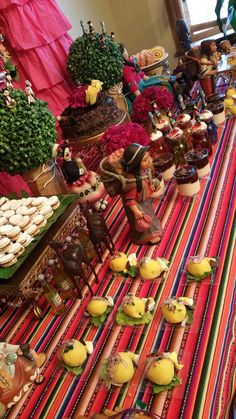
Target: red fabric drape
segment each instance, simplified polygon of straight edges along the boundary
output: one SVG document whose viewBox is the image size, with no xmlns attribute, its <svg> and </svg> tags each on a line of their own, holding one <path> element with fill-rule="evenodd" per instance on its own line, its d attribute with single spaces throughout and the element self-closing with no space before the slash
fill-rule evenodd
<svg viewBox="0 0 236 419">
<path fill-rule="evenodd" d="M 13 84 L 17 87 L 24 89 L 26 79 L 30 80 L 34 91 L 37 97 L 47 102 L 49 108 L 55 115 L 59 115 L 68 104 L 68 99 L 72 90 L 72 84 L 68 76 L 66 67 L 68 50 L 72 40 L 66 32 L 72 27 L 66 18 L 59 8 L 54 0 L 0 0 L 0 31 L 4 36 L 13 60 L 17 66 L 20 78 L 18 82 Z M 20 176 L 11 176 L 1 173 L 0 176 L 0 194 L 5 194 L 8 192 L 18 192 L 23 189 L 29 192 L 30 190 Z"/>
</svg>

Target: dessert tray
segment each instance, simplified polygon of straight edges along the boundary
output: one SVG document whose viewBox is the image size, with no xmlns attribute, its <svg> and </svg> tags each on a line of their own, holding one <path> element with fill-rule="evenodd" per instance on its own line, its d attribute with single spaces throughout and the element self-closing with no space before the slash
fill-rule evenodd
<svg viewBox="0 0 236 419">
<path fill-rule="evenodd" d="M 16 259 L 15 263 L 7 267 L 0 267 L 0 279 L 9 279 L 13 276 L 33 250 L 38 244 L 52 225 L 53 225 L 64 212 L 69 205 L 77 198 L 75 194 L 70 194 L 68 195 L 62 195 L 58 196 L 59 201 L 59 205 L 56 209 L 51 212 L 50 218 L 47 218 L 44 224 L 37 233 L 37 235 L 34 235 L 29 245 L 23 249 L 22 253 Z M 11 199 L 8 201 L 6 202 L 11 202 Z"/>
</svg>

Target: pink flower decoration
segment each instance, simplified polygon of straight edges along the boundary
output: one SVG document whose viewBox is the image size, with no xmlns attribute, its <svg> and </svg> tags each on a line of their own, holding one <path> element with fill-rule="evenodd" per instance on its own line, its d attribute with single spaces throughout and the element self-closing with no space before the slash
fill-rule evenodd
<svg viewBox="0 0 236 419">
<path fill-rule="evenodd" d="M 143 123 L 147 121 L 149 117 L 148 112 L 154 111 L 153 105 L 156 104 L 156 110 L 164 110 L 166 111 L 172 108 L 174 102 L 174 98 L 172 94 L 168 90 L 168 89 L 164 87 L 150 86 L 143 90 L 140 95 L 136 97 L 134 101 L 133 106 L 132 120 L 139 123 Z"/>
<path fill-rule="evenodd" d="M 146 132 L 143 127 L 135 123 L 130 122 L 119 126 L 114 125 L 108 128 L 104 134 L 101 139 L 102 148 L 105 154 L 109 155 L 116 150 L 122 148 L 126 148 L 129 144 L 133 143 L 137 143 L 144 146 L 148 145 L 150 141 L 150 137 Z"/>
</svg>

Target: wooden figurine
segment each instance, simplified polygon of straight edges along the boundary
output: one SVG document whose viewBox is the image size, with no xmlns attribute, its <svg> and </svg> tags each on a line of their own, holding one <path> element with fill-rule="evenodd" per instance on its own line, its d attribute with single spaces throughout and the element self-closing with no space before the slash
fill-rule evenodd
<svg viewBox="0 0 236 419">
<path fill-rule="evenodd" d="M 77 289 L 79 294 L 79 297 L 82 298 L 81 288 L 80 288 L 78 280 L 81 277 L 85 283 L 88 287 L 91 294 L 93 297 L 93 292 L 91 287 L 85 274 L 83 266 L 83 263 L 87 265 L 92 271 L 95 277 L 96 283 L 99 283 L 98 277 L 91 263 L 83 249 L 82 245 L 79 243 L 69 245 L 64 251 L 63 246 L 60 242 L 51 242 L 50 245 L 53 248 L 61 262 L 65 272 L 70 278 L 73 282 Z"/>
<path fill-rule="evenodd" d="M 100 262 L 102 262 L 101 254 L 102 252 L 102 248 L 101 244 L 104 243 L 107 248 L 112 255 L 115 250 L 115 247 L 110 233 L 108 229 L 105 221 L 101 214 L 92 212 L 92 209 L 87 205 L 81 207 L 83 213 L 86 219 L 87 223 L 87 227 L 89 231 L 89 237 L 97 253 Z"/>
</svg>

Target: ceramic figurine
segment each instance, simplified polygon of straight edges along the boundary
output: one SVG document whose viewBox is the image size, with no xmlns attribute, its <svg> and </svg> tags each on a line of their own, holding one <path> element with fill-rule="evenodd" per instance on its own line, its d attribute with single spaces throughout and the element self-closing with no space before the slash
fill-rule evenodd
<svg viewBox="0 0 236 419">
<path fill-rule="evenodd" d="M 36 354 L 36 352 L 30 348 L 29 344 L 20 344 L 14 345 L 4 342 L 0 342 L 0 400 L 3 406 L 7 409 L 12 407 L 28 390 L 33 383 L 39 384 L 45 379 L 40 372 L 39 368 L 43 365 L 46 359 L 46 355 L 43 353 Z"/>
<path fill-rule="evenodd" d="M 5 84 L 8 91 L 11 91 L 13 89 L 12 78 L 10 74 L 7 74 L 5 78 Z"/>
<path fill-rule="evenodd" d="M 132 143 L 124 151 L 118 150 L 110 155 L 107 159 L 107 163 L 110 167 L 110 171 L 102 171 L 104 166 L 104 161 L 101 162 L 101 170 L 108 178 L 105 185 L 109 185 L 114 178 L 117 178 L 116 183 L 122 185 L 121 189 L 117 188 L 117 192 L 121 195 L 122 200 L 130 228 L 130 240 L 137 244 L 156 244 L 161 240 L 162 234 L 162 229 L 160 221 L 157 218 L 149 198 L 159 187 L 156 181 L 152 177 L 152 172 L 153 168 L 152 159 L 148 152 L 148 147 L 144 147 L 138 144 Z M 122 169 L 123 173 L 121 174 Z"/>
<path fill-rule="evenodd" d="M 16 106 L 16 102 L 12 97 L 11 99 L 10 92 L 8 90 L 4 90 L 3 95 L 5 102 L 6 106 L 10 109 L 14 109 Z"/>
<path fill-rule="evenodd" d="M 72 158 L 72 153 L 70 148 L 68 144 L 62 144 L 58 146 L 57 152 L 61 152 L 61 156 L 63 157 L 63 162 L 61 168 L 67 184 L 69 192 L 76 193 L 81 204 L 85 204 L 90 203 L 94 207 L 96 211 L 102 211 L 106 209 L 108 202 L 104 198 L 106 194 L 105 188 L 99 177 L 96 173 L 92 171 L 88 171 L 80 158 Z"/>
<path fill-rule="evenodd" d="M 217 50 L 216 42 L 213 40 L 206 40 L 201 43 L 201 47 L 200 68 L 200 82 L 206 96 L 208 96 L 213 93 L 213 89 L 212 76 L 214 76 L 217 72 L 217 59 L 214 55 L 216 54 Z"/>
<path fill-rule="evenodd" d="M 32 86 L 31 82 L 28 80 L 26 80 L 25 83 L 25 91 L 27 98 L 28 104 L 35 103 L 35 97 L 34 99 L 35 93 L 33 91 L 31 86 Z"/>
</svg>

